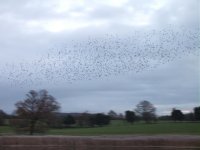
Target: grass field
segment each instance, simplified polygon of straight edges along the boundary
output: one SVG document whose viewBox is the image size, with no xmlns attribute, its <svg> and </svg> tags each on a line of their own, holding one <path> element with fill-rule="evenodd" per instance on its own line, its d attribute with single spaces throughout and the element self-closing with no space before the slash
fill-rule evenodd
<svg viewBox="0 0 200 150">
<path fill-rule="evenodd" d="M 111 125 L 103 127 L 87 128 L 79 128 L 59 129 L 53 129 L 49 131 L 49 134 L 54 135 L 122 135 L 141 134 L 147 134 L 151 135 L 156 134 L 187 134 L 200 135 L 200 123 L 166 123 L 168 122 L 162 123 L 164 122 L 154 124 L 150 124 L 138 123 L 132 124 L 124 123 L 121 121 L 113 121 L 111 124 Z"/>
<path fill-rule="evenodd" d="M 3 134 L 13 134 L 13 131 L 11 127 L 7 126 L 0 126 L 0 135 Z"/>
<path fill-rule="evenodd" d="M 200 135 L 200 123 L 193 123 L 179 122 L 175 123 L 171 122 L 159 122 L 154 124 L 150 124 L 140 123 L 131 124 L 121 121 L 113 121 L 110 125 L 102 127 L 86 128 L 75 128 L 55 129 L 50 129 L 47 134 L 50 135 L 100 135 L 124 135 L 143 134 L 147 135 L 164 134 L 185 134 L 196 135 Z M 0 127 L 0 134 L 12 134 L 13 132 L 11 128 L 3 126 L 4 127 Z"/>
</svg>

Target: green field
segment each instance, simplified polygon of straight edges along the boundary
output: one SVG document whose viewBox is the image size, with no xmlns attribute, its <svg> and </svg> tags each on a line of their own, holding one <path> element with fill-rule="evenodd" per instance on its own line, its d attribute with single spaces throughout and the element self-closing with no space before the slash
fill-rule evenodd
<svg viewBox="0 0 200 150">
<path fill-rule="evenodd" d="M 80 128 L 60 129 L 53 129 L 49 131 L 49 134 L 54 135 L 122 135 L 141 134 L 151 134 L 149 135 L 156 134 L 193 134 L 200 135 L 200 123 L 166 123 L 168 122 L 162 123 L 150 124 L 140 123 L 130 124 L 117 121 L 113 121 L 111 125 L 103 127 L 87 128 Z"/>
<path fill-rule="evenodd" d="M 13 134 L 13 131 L 11 127 L 7 126 L 0 126 L 0 135 L 5 134 Z"/>
<path fill-rule="evenodd" d="M 55 129 L 50 129 L 47 134 L 50 135 L 100 135 L 124 135 L 143 134 L 147 135 L 162 134 L 185 134 L 200 135 L 200 123 L 196 123 L 176 122 L 177 123 L 171 122 L 159 122 L 154 124 L 150 124 L 140 123 L 131 124 L 121 121 L 113 121 L 110 125 L 102 127 L 86 128 L 75 128 Z M 9 127 L 0 127 L 0 134 L 12 134 L 13 132 L 11 128 Z"/>
</svg>

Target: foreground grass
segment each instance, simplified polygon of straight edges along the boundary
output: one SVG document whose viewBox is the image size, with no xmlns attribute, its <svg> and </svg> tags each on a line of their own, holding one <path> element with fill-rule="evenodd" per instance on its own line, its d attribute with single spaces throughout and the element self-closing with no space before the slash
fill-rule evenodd
<svg viewBox="0 0 200 150">
<path fill-rule="evenodd" d="M 78 128 L 58 129 L 51 129 L 48 134 L 53 135 L 100 135 L 123 135 L 142 134 L 147 134 L 151 135 L 158 134 L 185 134 L 200 135 L 200 123 L 164 123 L 148 124 L 140 123 L 130 124 L 121 122 L 117 122 L 113 121 L 111 125 L 103 127 L 87 128 Z"/>
<path fill-rule="evenodd" d="M 45 134 L 49 135 L 74 135 L 78 136 L 82 135 L 89 135 L 93 136 L 100 135 L 126 135 L 143 134 L 147 135 L 166 134 L 181 134 L 196 135 L 200 135 L 200 123 L 196 123 L 176 122 L 178 123 L 170 122 L 159 122 L 154 124 L 150 124 L 140 123 L 131 124 L 121 121 L 112 121 L 110 125 L 102 127 L 86 128 L 73 128 L 55 129 L 51 129 Z M 15 133 L 14 132 L 11 127 L 7 126 L 0 126 L 0 135 L 5 135 L 9 134 L 13 135 Z"/>
</svg>

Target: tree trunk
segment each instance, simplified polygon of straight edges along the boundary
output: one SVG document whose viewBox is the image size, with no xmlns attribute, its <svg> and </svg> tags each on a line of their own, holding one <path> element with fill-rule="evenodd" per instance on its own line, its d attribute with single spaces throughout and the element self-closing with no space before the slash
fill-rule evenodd
<svg viewBox="0 0 200 150">
<path fill-rule="evenodd" d="M 36 122 L 35 120 L 31 120 L 30 125 L 30 130 L 29 134 L 32 135 L 34 134 Z"/>
</svg>

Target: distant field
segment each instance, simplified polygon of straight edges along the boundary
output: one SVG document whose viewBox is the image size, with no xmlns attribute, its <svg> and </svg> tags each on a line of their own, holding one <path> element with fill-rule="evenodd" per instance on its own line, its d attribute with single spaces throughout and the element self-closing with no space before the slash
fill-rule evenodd
<svg viewBox="0 0 200 150">
<path fill-rule="evenodd" d="M 150 124 L 138 123 L 132 124 L 124 123 L 121 121 L 113 121 L 111 125 L 103 127 L 87 128 L 81 128 L 61 129 L 54 129 L 50 130 L 48 134 L 55 135 L 102 135 L 122 135 L 141 134 L 147 134 L 151 135 L 156 134 L 187 134 L 200 135 L 200 123 L 166 123 L 168 122 L 162 123 Z"/>
<path fill-rule="evenodd" d="M 164 134 L 185 134 L 196 135 L 200 135 L 200 123 L 193 123 L 179 122 L 175 123 L 171 122 L 159 122 L 154 124 L 150 124 L 140 123 L 131 124 L 121 121 L 113 121 L 110 125 L 102 127 L 86 128 L 75 128 L 55 129 L 50 129 L 47 134 L 52 135 L 94 135 L 92 136 L 99 135 L 124 135 L 143 134 L 147 135 Z M 11 128 L 7 127 L 3 126 L 5 127 L 0 127 L 0 134 L 12 134 L 13 132 Z"/>
</svg>

